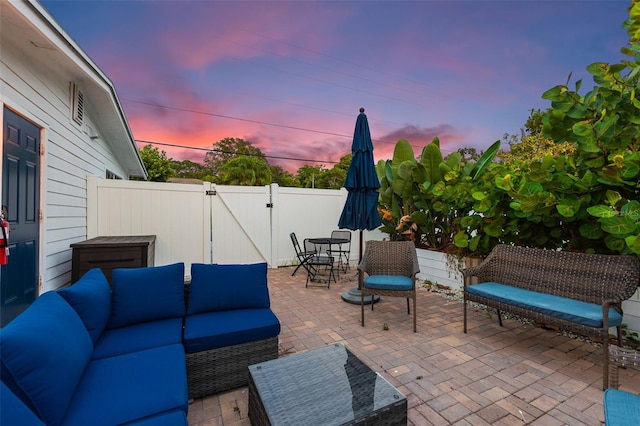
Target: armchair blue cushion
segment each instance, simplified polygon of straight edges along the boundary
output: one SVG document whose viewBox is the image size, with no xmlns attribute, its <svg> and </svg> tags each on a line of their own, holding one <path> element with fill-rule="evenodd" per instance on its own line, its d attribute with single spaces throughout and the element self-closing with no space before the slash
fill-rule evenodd
<svg viewBox="0 0 640 426">
<path fill-rule="evenodd" d="M 24 312 L 0 330 L 0 347 L 2 351 L 1 373 L 3 383 L 48 425 L 56 425 L 60 424 L 78 384 L 89 361 L 93 347 L 91 339 L 81 319 L 71 306 L 55 290 L 43 294 Z"/>
<path fill-rule="evenodd" d="M 108 323 L 111 310 L 111 291 L 108 282 L 101 269 L 95 268 L 84 274 L 82 278 L 75 284 L 67 288 L 59 290 L 58 293 L 71 305 L 82 320 L 94 344 L 96 343 Z"/>
<path fill-rule="evenodd" d="M 234 264 L 230 265 L 210 264 L 191 264 L 191 279 L 188 309 L 188 315 L 225 310 L 259 308 L 269 308 L 270 302 L 267 284 L 267 263 L 259 263 L 255 264 Z"/>
<path fill-rule="evenodd" d="M 172 265 L 143 268 L 117 268 L 112 271 L 112 309 L 108 328 L 115 328 L 143 322 L 184 316 L 186 310 L 184 300 L 184 263 L 177 263 Z"/>
<path fill-rule="evenodd" d="M 396 275 L 370 275 L 365 278 L 364 285 L 368 288 L 382 290 L 405 291 L 411 291 L 413 288 L 413 280 L 411 277 Z"/>
<path fill-rule="evenodd" d="M 608 426 L 619 426 L 636 425 L 640 424 L 640 395 L 635 394 L 610 388 L 606 390 L 603 396 L 605 424 Z"/>
</svg>

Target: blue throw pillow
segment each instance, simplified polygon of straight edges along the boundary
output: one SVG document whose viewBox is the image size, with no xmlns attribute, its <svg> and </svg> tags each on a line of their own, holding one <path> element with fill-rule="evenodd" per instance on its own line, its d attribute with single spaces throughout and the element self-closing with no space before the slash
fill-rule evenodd
<svg viewBox="0 0 640 426">
<path fill-rule="evenodd" d="M 108 328 L 114 328 L 149 321 L 179 317 L 183 317 L 186 311 L 184 299 L 184 263 L 177 263 L 171 265 L 141 268 L 117 268 L 112 271 L 112 309 Z"/>
<path fill-rule="evenodd" d="M 8 388 L 39 416 L 47 425 L 59 425 L 62 420 L 90 358 L 93 346 L 91 339 L 82 321 L 72 307 L 55 290 L 43 294 L 24 312 L 0 330 L 1 366 L 1 378 Z"/>
<path fill-rule="evenodd" d="M 108 282 L 101 269 L 95 267 L 83 275 L 81 279 L 70 287 L 59 290 L 58 293 L 71 305 L 82 320 L 90 335 L 94 345 L 101 335 L 107 324 L 111 313 L 111 291 Z"/>
<path fill-rule="evenodd" d="M 209 264 L 191 264 L 191 279 L 188 310 L 189 315 L 193 314 L 225 310 L 257 308 L 270 308 L 270 302 L 267 284 L 267 263 L 258 263 L 256 264 L 235 264 L 231 265 Z"/>
</svg>

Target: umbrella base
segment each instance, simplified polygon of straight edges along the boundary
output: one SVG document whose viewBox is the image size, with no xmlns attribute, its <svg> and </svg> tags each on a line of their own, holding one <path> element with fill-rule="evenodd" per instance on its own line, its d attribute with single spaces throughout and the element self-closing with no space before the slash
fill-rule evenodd
<svg viewBox="0 0 640 426">
<path fill-rule="evenodd" d="M 361 292 L 358 288 L 354 288 L 349 290 L 342 293 L 342 300 L 348 303 L 361 305 Z M 380 297 L 376 295 L 377 296 L 365 296 L 364 300 L 364 304 L 371 304 L 373 299 L 373 303 L 377 303 L 380 299 Z"/>
</svg>

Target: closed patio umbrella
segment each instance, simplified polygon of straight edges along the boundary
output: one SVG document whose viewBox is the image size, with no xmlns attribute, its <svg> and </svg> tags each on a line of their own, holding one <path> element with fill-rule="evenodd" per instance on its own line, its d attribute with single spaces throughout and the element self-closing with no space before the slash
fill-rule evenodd
<svg viewBox="0 0 640 426">
<path fill-rule="evenodd" d="M 373 157 L 373 147 L 367 118 L 364 112 L 364 108 L 360 108 L 360 113 L 357 118 L 352 145 L 352 159 L 346 177 L 344 186 L 348 192 L 348 196 L 338 223 L 339 228 L 344 228 L 360 231 L 359 248 L 359 261 L 361 261 L 363 251 L 362 230 L 374 230 L 382 224 L 377 208 L 380 183 L 376 173 Z M 346 291 L 342 294 L 342 299 L 350 303 L 360 304 L 360 288 Z M 369 298 L 365 303 L 371 303 Z"/>
</svg>

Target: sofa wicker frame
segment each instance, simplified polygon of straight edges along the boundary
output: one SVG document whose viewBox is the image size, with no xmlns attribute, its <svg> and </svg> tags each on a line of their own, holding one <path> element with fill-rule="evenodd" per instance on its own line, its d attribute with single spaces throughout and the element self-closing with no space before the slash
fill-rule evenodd
<svg viewBox="0 0 640 426">
<path fill-rule="evenodd" d="M 249 379 L 248 366 L 254 364 L 278 358 L 278 336 L 271 338 L 230 346 L 193 353 L 186 353 L 188 394 L 190 398 L 198 398 L 208 395 L 222 392 L 239 387 L 248 385 Z"/>
<path fill-rule="evenodd" d="M 464 332 L 467 333 L 467 302 L 476 302 L 497 310 L 499 323 L 502 327 L 501 312 L 509 312 L 518 316 L 530 319 L 537 323 L 557 326 L 561 329 L 591 338 L 603 344 L 603 389 L 607 388 L 608 380 L 609 309 L 613 308 L 622 314 L 622 302 L 630 298 L 635 292 L 640 282 L 640 261 L 637 256 L 627 255 L 609 255 L 591 254 L 502 245 L 498 245 L 492 251 L 479 265 L 463 269 L 464 283 Z M 477 277 L 478 282 L 494 282 L 533 291 L 560 296 L 602 306 L 602 327 L 592 327 L 564 319 L 468 292 L 467 287 L 472 285 L 472 277 Z M 622 330 L 618 325 L 617 330 L 618 343 L 622 347 Z"/>
</svg>

